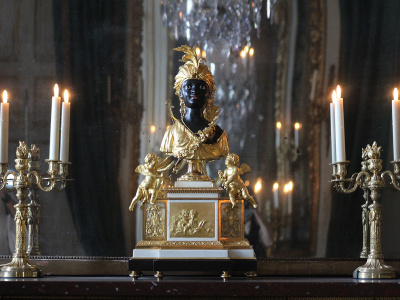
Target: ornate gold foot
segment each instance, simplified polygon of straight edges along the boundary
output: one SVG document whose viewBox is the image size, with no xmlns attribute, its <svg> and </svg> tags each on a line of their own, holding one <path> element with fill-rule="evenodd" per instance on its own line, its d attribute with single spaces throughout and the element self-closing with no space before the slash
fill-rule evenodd
<svg viewBox="0 0 400 300">
<path fill-rule="evenodd" d="M 141 272 L 139 271 L 132 271 L 131 274 L 128 275 L 134 279 L 138 279 L 141 275 Z"/>
<path fill-rule="evenodd" d="M 366 264 L 357 268 L 353 273 L 353 278 L 362 279 L 386 279 L 395 278 L 396 274 L 395 270 L 391 266 L 385 265 L 383 259 L 369 258 L 366 263 Z"/>
<path fill-rule="evenodd" d="M 15 255 L 10 263 L 1 266 L 0 277 L 13 278 L 23 278 L 21 277 L 29 278 L 33 278 L 40 277 L 40 271 L 35 265 L 31 265 L 29 262 L 27 255 L 25 254 L 20 257 L 16 257 Z"/>
<path fill-rule="evenodd" d="M 227 279 L 231 277 L 228 271 L 223 271 L 222 275 L 221 276 L 222 278 Z"/>
<path fill-rule="evenodd" d="M 257 276 L 256 272 L 252 271 L 248 272 L 245 273 L 245 274 L 248 278 L 249 279 L 254 279 L 256 276 L 257 278 Z"/>
</svg>

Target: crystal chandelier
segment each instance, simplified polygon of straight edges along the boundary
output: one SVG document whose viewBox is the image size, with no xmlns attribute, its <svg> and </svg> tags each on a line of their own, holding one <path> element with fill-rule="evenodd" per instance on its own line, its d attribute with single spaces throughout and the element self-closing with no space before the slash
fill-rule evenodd
<svg viewBox="0 0 400 300">
<path fill-rule="evenodd" d="M 189 44 L 202 46 L 205 50 L 213 44 L 222 39 L 226 40 L 233 51 L 237 50 L 245 45 L 249 45 L 250 41 L 250 33 L 254 27 L 259 35 L 261 16 L 261 10 L 264 0 L 161 0 L 161 14 L 164 25 L 168 25 L 173 31 L 175 39 L 185 38 Z M 267 18 L 272 19 L 273 8 L 277 0 L 266 0 L 266 12 Z"/>
</svg>

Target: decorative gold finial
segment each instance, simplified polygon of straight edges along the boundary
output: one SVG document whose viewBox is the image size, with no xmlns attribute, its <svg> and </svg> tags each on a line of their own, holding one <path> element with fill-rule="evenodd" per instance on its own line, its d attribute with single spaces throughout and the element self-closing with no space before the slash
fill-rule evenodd
<svg viewBox="0 0 400 300">
<path fill-rule="evenodd" d="M 371 147 L 368 143 L 367 148 L 362 150 L 363 157 L 363 159 L 365 155 L 366 157 L 367 155 L 368 159 L 379 159 L 380 157 L 380 155 L 381 147 L 378 147 L 376 141 L 375 141 Z"/>
<path fill-rule="evenodd" d="M 24 141 L 19 141 L 19 146 L 17 147 L 16 154 L 17 159 L 26 159 L 28 158 L 29 150 Z"/>
<path fill-rule="evenodd" d="M 37 145 L 33 144 L 31 146 L 31 150 L 28 155 L 28 158 L 32 160 L 33 161 L 40 161 L 40 149 L 35 146 Z"/>
</svg>

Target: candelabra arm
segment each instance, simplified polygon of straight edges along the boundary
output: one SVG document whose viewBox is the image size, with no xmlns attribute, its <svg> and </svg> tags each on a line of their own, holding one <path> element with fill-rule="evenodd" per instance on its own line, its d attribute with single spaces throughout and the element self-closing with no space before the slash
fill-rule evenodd
<svg viewBox="0 0 400 300">
<path fill-rule="evenodd" d="M 2 178 L 2 180 L 0 186 L 0 190 L 4 190 L 8 192 L 12 191 L 13 189 L 14 191 L 14 188 L 10 189 L 6 188 L 7 180 L 8 176 L 11 175 L 15 178 L 13 180 L 14 182 L 17 176 L 17 174 L 13 171 L 7 171 Z"/>
<path fill-rule="evenodd" d="M 332 180 L 335 184 L 336 189 L 341 193 L 348 194 L 353 193 L 358 187 L 362 187 L 363 184 L 370 181 L 371 177 L 369 173 L 365 171 L 361 171 L 361 172 L 353 174 L 351 178 L 349 179 L 342 179 Z M 347 181 L 349 184 L 346 188 L 345 184 Z"/>
<path fill-rule="evenodd" d="M 381 178 L 384 179 L 385 175 L 387 175 L 391 178 L 391 182 L 390 183 L 393 187 L 395 189 L 399 191 L 400 191 L 400 186 L 397 180 L 396 181 L 396 176 L 390 171 L 386 171 L 381 174 Z"/>
<path fill-rule="evenodd" d="M 32 176 L 35 178 L 37 186 L 43 191 L 48 192 L 54 190 L 54 188 L 56 184 L 56 178 L 52 176 L 48 180 L 50 181 L 50 185 L 46 186 L 43 183 L 43 181 L 39 174 L 35 171 L 31 171 L 26 175 L 28 175 L 28 179 L 30 184 L 34 183 L 33 182 L 32 180 Z"/>
</svg>

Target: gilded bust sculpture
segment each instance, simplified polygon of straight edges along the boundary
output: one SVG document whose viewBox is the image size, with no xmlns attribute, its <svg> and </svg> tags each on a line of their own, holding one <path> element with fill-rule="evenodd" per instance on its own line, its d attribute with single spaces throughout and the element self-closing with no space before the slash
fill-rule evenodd
<svg viewBox="0 0 400 300">
<path fill-rule="evenodd" d="M 181 61 L 186 63 L 179 68 L 179 71 L 175 78 L 175 85 L 176 95 L 179 95 L 181 109 L 180 110 L 181 116 L 180 120 L 174 117 L 170 109 L 170 112 L 173 123 L 166 131 L 160 147 L 160 151 L 175 157 L 179 160 L 197 160 L 208 161 L 217 160 L 225 157 L 229 152 L 228 140 L 226 133 L 215 123 L 219 113 L 218 106 L 214 105 L 215 87 L 214 79 L 209 69 L 196 54 L 195 50 L 186 45 L 173 50 L 180 51 L 185 53 Z"/>
</svg>

